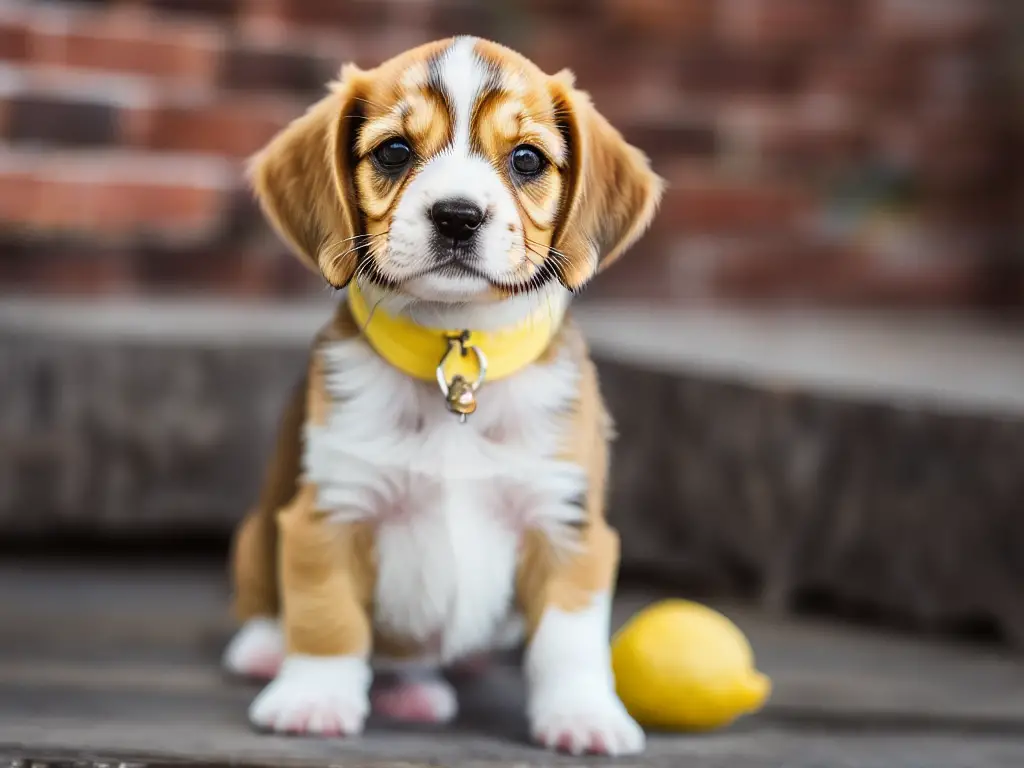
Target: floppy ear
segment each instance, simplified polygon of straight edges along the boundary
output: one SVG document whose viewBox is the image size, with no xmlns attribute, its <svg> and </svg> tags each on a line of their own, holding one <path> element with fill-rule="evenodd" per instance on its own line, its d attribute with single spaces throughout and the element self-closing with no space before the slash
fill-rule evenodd
<svg viewBox="0 0 1024 768">
<path fill-rule="evenodd" d="M 352 174 L 352 146 L 360 119 L 356 90 L 364 73 L 350 65 L 342 70 L 340 81 L 331 84 L 331 92 L 284 129 L 250 161 L 249 172 L 256 196 L 266 217 L 306 265 L 318 272 L 335 288 L 342 288 L 349 282 L 357 266 L 358 252 L 352 240 L 362 229 Z"/>
<path fill-rule="evenodd" d="M 627 143 L 621 135 L 594 107 L 588 95 L 574 88 L 572 72 L 564 70 L 552 78 L 551 89 L 563 133 L 569 145 L 569 181 L 562 206 L 566 212 L 554 235 L 553 246 L 566 257 L 557 268 L 561 282 L 570 290 L 578 291 L 599 271 L 615 260 L 638 239 L 650 223 L 662 195 L 664 183 L 651 169 L 647 157 L 638 149 Z"/>
</svg>

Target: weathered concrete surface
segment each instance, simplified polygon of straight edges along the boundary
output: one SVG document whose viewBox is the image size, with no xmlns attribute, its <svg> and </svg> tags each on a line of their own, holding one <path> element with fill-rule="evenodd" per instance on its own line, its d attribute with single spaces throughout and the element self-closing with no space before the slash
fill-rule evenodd
<svg viewBox="0 0 1024 768">
<path fill-rule="evenodd" d="M 679 583 L 698 583 L 721 594 L 755 590 L 767 607 L 783 609 L 810 603 L 933 629 L 989 623 L 1018 646 L 1024 643 L 1024 418 L 999 418 L 837 398 L 781 387 L 773 389 L 638 369 L 608 362 L 602 366 L 602 383 L 611 404 L 633 402 L 618 411 L 619 438 L 615 450 L 610 515 L 622 533 L 624 562 L 631 569 Z"/>
<path fill-rule="evenodd" d="M 549 755 L 526 745 L 522 685 L 515 668 L 501 665 L 483 680 L 461 686 L 463 715 L 453 727 L 441 730 L 397 728 L 376 721 L 362 738 L 346 742 L 278 738 L 252 733 L 245 722 L 245 708 L 257 689 L 223 679 L 216 660 L 230 627 L 225 619 L 226 595 L 219 561 L 156 561 L 148 557 L 104 562 L 66 559 L 7 561 L 0 569 L 0 605 L 4 605 L 4 632 L 0 633 L 0 756 L 128 758 L 131 762 L 154 763 L 183 760 L 207 764 L 300 765 L 580 765 L 586 761 Z M 702 736 L 652 735 L 647 755 L 616 764 L 744 768 L 776 767 L 949 768 L 1017 768 L 1024 763 L 1024 666 L 989 649 L 921 642 L 827 624 L 777 621 L 746 607 L 723 607 L 749 634 L 761 667 L 773 677 L 776 693 L 767 709 L 725 731 Z M 616 624 L 652 596 L 633 593 L 618 603 Z"/>
<path fill-rule="evenodd" d="M 868 318 L 853 316 L 658 314 L 593 304 L 580 312 L 599 359 L 604 391 L 621 430 L 613 468 L 610 516 L 623 535 L 623 570 L 680 584 L 702 584 L 722 594 L 754 594 L 772 609 L 810 603 L 888 617 L 924 628 L 987 624 L 1024 647 L 1024 329 L 944 318 Z M 253 499 L 284 395 L 302 371 L 308 342 L 330 308 L 210 304 L 76 305 L 0 302 L 0 530 L 5 534 L 84 530 L 112 534 L 199 532 L 223 537 Z"/>
</svg>

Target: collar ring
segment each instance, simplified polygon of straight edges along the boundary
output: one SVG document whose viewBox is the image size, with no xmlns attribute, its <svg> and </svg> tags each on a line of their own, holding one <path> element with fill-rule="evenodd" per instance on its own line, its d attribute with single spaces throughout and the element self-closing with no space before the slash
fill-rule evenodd
<svg viewBox="0 0 1024 768">
<path fill-rule="evenodd" d="M 457 335 L 447 336 L 448 347 L 438 363 L 435 374 L 439 388 L 446 401 L 447 408 L 459 417 L 461 423 L 465 423 L 467 416 L 476 410 L 476 392 L 485 380 L 487 371 L 487 358 L 479 347 L 469 343 L 470 331 L 464 331 Z M 458 373 L 449 382 L 444 369 L 445 363 L 456 348 L 460 356 L 465 357 L 472 352 L 476 360 L 478 369 L 477 379 L 471 382 Z"/>
</svg>

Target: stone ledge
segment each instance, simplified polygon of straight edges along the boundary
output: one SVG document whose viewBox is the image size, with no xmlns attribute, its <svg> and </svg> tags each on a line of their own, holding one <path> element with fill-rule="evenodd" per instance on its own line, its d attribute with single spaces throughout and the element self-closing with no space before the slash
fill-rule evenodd
<svg viewBox="0 0 1024 768">
<path fill-rule="evenodd" d="M 623 534 L 623 571 L 682 584 L 701 584 L 723 594 L 756 593 L 769 608 L 786 609 L 812 602 L 885 616 L 926 629 L 985 624 L 1024 645 L 1024 519 L 1020 514 L 1024 490 L 1024 338 L 1021 330 L 946 319 L 696 313 L 661 315 L 628 307 L 584 303 L 578 314 L 592 339 L 608 401 L 619 425 L 609 515 Z M 0 530 L 6 536 L 88 531 L 108 535 L 157 535 L 185 531 L 223 537 L 252 499 L 285 394 L 301 373 L 310 339 L 329 307 L 170 303 L 68 304 L 0 301 Z"/>
<path fill-rule="evenodd" d="M 774 387 L 791 387 L 888 403 L 895 401 L 947 410 L 1024 414 L 1024 321 L 998 323 L 971 316 L 913 312 L 870 312 L 674 310 L 627 303 L 582 301 L 573 312 L 587 332 L 596 355 L 646 369 L 707 376 Z M 88 300 L 0 298 L 0 332 L 69 341 L 157 345 L 305 347 L 332 310 L 331 300 L 280 302 L 216 300 Z"/>
</svg>

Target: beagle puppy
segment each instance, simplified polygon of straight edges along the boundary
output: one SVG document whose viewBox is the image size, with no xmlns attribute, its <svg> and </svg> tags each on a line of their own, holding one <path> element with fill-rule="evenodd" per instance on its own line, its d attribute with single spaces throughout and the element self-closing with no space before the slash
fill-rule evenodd
<svg viewBox="0 0 1024 768">
<path fill-rule="evenodd" d="M 420 46 L 367 71 L 346 65 L 326 96 L 280 133 L 251 162 L 252 181 L 264 214 L 295 252 L 345 297 L 314 342 L 306 375 L 285 413 L 260 500 L 238 529 L 233 554 L 236 612 L 243 625 L 224 655 L 230 672 L 271 680 L 249 709 L 253 725 L 269 731 L 325 735 L 358 734 L 370 710 L 399 719 L 439 722 L 455 717 L 458 702 L 440 669 L 483 652 L 524 641 L 529 724 L 536 743 L 570 753 L 631 754 L 642 750 L 645 736 L 616 697 L 609 656 L 609 612 L 618 564 L 618 537 L 603 516 L 611 427 L 584 339 L 567 312 L 570 297 L 627 249 L 650 223 L 663 187 L 644 156 L 601 116 L 567 70 L 549 77 L 519 54 L 487 40 L 459 37 Z"/>
</svg>

